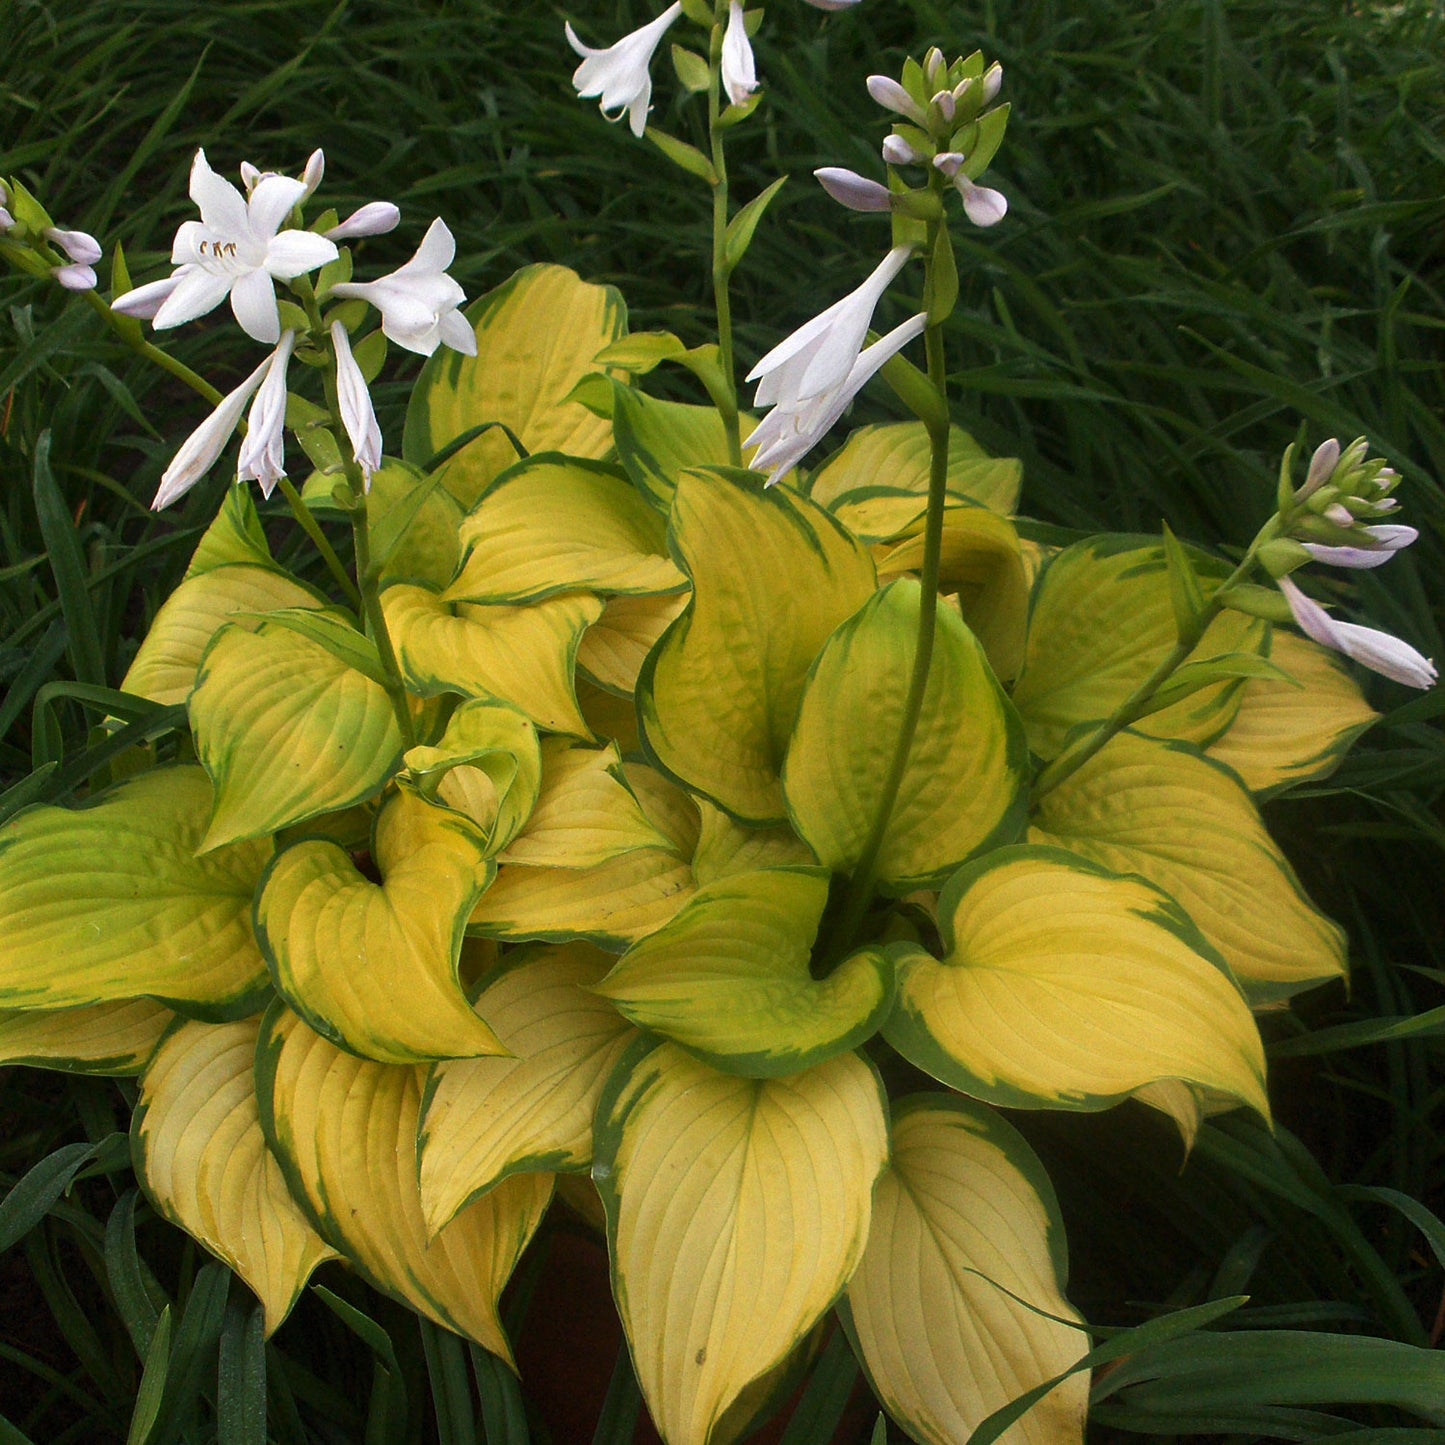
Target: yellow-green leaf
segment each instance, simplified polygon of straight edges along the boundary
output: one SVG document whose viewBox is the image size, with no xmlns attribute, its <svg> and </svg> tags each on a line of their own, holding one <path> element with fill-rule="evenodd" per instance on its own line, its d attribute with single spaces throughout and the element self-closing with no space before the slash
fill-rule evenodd
<svg viewBox="0 0 1445 1445">
<path fill-rule="evenodd" d="M 956 603 L 963 618 L 982 646 L 996 675 L 1004 681 L 1014 678 L 1022 665 L 1027 628 L 1030 586 L 1019 537 L 1011 521 L 979 506 L 950 506 L 943 513 L 940 576 L 941 590 Z M 880 584 L 905 573 L 921 573 L 923 559 L 925 513 L 903 530 L 899 540 L 875 549 Z"/>
<path fill-rule="evenodd" d="M 885 522 L 882 532 L 875 528 L 899 493 L 927 498 L 932 451 L 927 431 L 920 421 L 866 426 L 853 432 L 844 447 L 832 456 L 814 476 L 808 493 L 814 501 L 829 508 L 857 533 L 872 538 L 892 535 Z M 992 458 L 961 428 L 950 427 L 947 489 L 950 494 L 1008 516 L 1016 509 L 1021 483 L 1021 463 L 1015 458 Z"/>
<path fill-rule="evenodd" d="M 1245 681 L 1238 712 L 1227 731 L 1210 745 L 1206 754 L 1231 767 L 1253 793 L 1271 793 L 1299 782 L 1327 776 L 1336 767 L 1352 743 L 1379 716 L 1365 700 L 1353 678 L 1331 652 L 1290 632 L 1275 630 L 1269 659 L 1302 687 L 1264 678 Z"/>
<path fill-rule="evenodd" d="M 218 513 L 204 534 L 193 555 L 185 576 L 187 581 L 219 566 L 242 564 L 275 567 L 250 488 L 244 484 L 235 484 L 228 489 Z"/>
<path fill-rule="evenodd" d="M 205 649 L 220 627 L 233 620 L 248 628 L 256 625 L 248 615 L 288 608 L 316 608 L 326 605 L 323 596 L 273 567 L 238 563 L 215 566 L 183 581 L 160 608 L 122 683 L 122 690 L 165 705 L 185 702 L 190 696 Z"/>
<path fill-rule="evenodd" d="M 288 1191 L 281 1167 L 267 1146 L 260 1123 L 253 1073 L 260 1020 L 253 1019 L 222 1025 L 186 1023 L 169 1033 L 144 1072 L 132 1124 L 132 1146 L 137 1176 L 155 1207 L 232 1268 L 261 1300 L 268 1337 L 284 1321 L 317 1264 L 338 1255 L 314 1230 Z"/>
<path fill-rule="evenodd" d="M 744 826 L 720 809 L 704 801 L 699 804 L 701 827 L 692 862 L 693 872 L 699 884 L 707 884 L 732 875 L 767 868 L 815 865 L 817 861 L 810 848 L 788 827 L 760 828 Z"/>
<path fill-rule="evenodd" d="M 666 593 L 683 588 L 686 580 L 667 555 L 665 518 L 651 507 L 622 475 L 598 464 L 550 454 L 537 456 L 507 472 L 463 521 L 459 535 L 466 552 L 461 572 L 443 595 L 449 601 L 513 603 L 579 590 L 626 594 Z"/>
<path fill-rule="evenodd" d="M 256 908 L 257 932 L 280 993 L 312 1027 L 336 1044 L 369 1059 L 398 1064 L 505 1052 L 502 1044 L 472 1008 L 458 980 L 458 958 L 467 918 L 488 877 L 486 835 L 464 815 L 429 804 L 405 787 L 389 800 L 376 819 L 371 861 L 383 879 L 378 885 L 362 874 L 347 852 L 328 840 L 302 840 L 278 854 L 266 874 Z"/>
<path fill-rule="evenodd" d="M 586 629 L 602 615 L 602 600 L 585 593 L 570 593 L 544 599 L 525 606 L 450 604 L 431 588 L 399 583 L 382 592 L 382 605 L 408 688 L 427 697 L 449 692 L 498 698 L 522 710 L 540 728 L 581 736 L 590 735 L 578 709 L 573 682 L 574 662 Z"/>
<path fill-rule="evenodd" d="M 858 1265 L 869 1232 L 874 1184 L 887 1160 L 886 1112 L 881 1083 L 869 1064 L 848 1053 L 787 1079 L 752 1080 L 719 1073 L 672 1045 L 641 1042 L 623 1056 L 599 1103 L 594 1176 L 606 1208 L 614 1292 L 648 1410 L 669 1445 L 709 1445 L 729 1405 L 753 1382 L 784 1359 L 834 1301 Z"/>
<path fill-rule="evenodd" d="M 1183 744 L 1167 744 L 1124 732 L 1038 802 L 1029 841 L 1060 845 L 1116 871 L 1138 873 L 1176 898 L 1257 1002 L 1272 1001 L 1344 972 L 1347 958 L 1344 933 L 1309 902 L 1287 860 L 1267 832 L 1246 789 L 1230 771 Z"/>
<path fill-rule="evenodd" d="M 487 856 L 493 856 L 513 840 L 532 812 L 541 790 L 542 755 L 534 724 L 517 708 L 485 699 L 467 699 L 453 712 L 437 745 L 412 747 L 405 755 L 406 766 L 426 794 L 431 793 L 481 827 L 487 838 Z"/>
<path fill-rule="evenodd" d="M 1062 850 L 1020 847 L 997 850 L 954 875 L 938 900 L 938 922 L 945 952 L 941 961 L 914 945 L 898 946 L 898 1004 L 884 1031 L 892 1045 L 930 1075 L 975 1097 L 1006 1106 L 1101 1109 L 1142 1087 L 1169 1078 L 1225 1092 L 1268 1116 L 1262 1044 L 1246 1001 L 1198 931 L 1174 901 L 1141 878 L 1120 876 Z"/>
<path fill-rule="evenodd" d="M 724 423 L 716 408 L 655 399 L 617 382 L 614 386 L 613 426 L 618 455 L 632 482 L 664 513 L 669 509 L 678 474 L 687 467 L 729 464 L 731 460 Z M 744 414 L 739 417 L 741 437 L 745 441 L 757 425 L 754 419 Z"/>
<path fill-rule="evenodd" d="M 269 833 L 316 814 L 342 809 L 376 794 L 396 769 L 402 749 L 401 733 L 387 693 L 376 681 L 342 661 L 317 642 L 273 621 L 263 621 L 254 633 L 230 624 L 221 630 L 207 649 L 189 707 L 199 757 L 216 786 L 215 810 L 202 846 L 206 849 Z"/>
<path fill-rule="evenodd" d="M 648 653 L 687 605 L 689 593 L 680 593 L 650 596 L 617 596 L 608 599 L 599 619 L 587 629 L 577 653 L 577 666 L 599 686 L 630 695 L 634 691 L 639 673 Z"/>
<path fill-rule="evenodd" d="M 610 425 L 567 397 L 588 374 L 601 374 L 594 357 L 623 334 L 626 326 L 626 306 L 616 289 L 585 283 L 572 270 L 556 265 L 529 265 L 466 309 L 477 336 L 477 354 L 473 359 L 443 347 L 424 365 L 408 406 L 403 446 L 404 457 L 418 467 L 476 425 L 502 422 L 531 454 L 557 450 L 576 457 L 602 458 L 612 449 Z M 471 506 L 501 471 L 518 459 L 516 451 L 499 427 L 466 444 L 445 466 L 444 483 L 465 506 Z"/>
<path fill-rule="evenodd" d="M 700 888 L 672 921 L 628 950 L 596 990 L 636 1025 L 671 1039 L 719 1070 L 757 1078 L 796 1073 L 861 1044 L 875 1032 L 893 1002 L 892 965 L 880 949 L 861 949 L 840 962 L 826 978 L 815 981 L 810 972 L 811 951 L 828 897 L 828 874 L 817 868 L 776 868 L 734 875 Z"/>
<path fill-rule="evenodd" d="M 1176 624 L 1164 551 L 1157 542 L 1141 546 L 1138 538 L 1105 536 L 1074 544 L 1050 560 L 1035 590 L 1024 666 L 1012 696 L 1024 720 L 1032 749 L 1049 759 L 1060 753 L 1069 730 L 1081 723 L 1106 718 L 1151 674 L 1176 644 Z M 1241 682 L 1228 678 L 1140 721 L 1138 730 L 1159 738 L 1178 738 L 1206 745 L 1228 727 L 1239 707 Z M 1196 662 L 1225 653 L 1264 651 L 1267 625 L 1234 611 L 1219 616 L 1189 658 Z M 1206 597 L 1219 586 L 1218 563 L 1212 576 L 1202 555 L 1198 576 Z"/>
<path fill-rule="evenodd" d="M 847 1286 L 847 1306 L 873 1389 L 890 1413 L 922 1445 L 960 1445 L 990 1413 L 1070 1368 L 1090 1347 L 1085 1332 L 1056 1321 L 1081 1318 L 1063 1296 L 1067 1259 L 1057 1202 L 1042 1166 L 1022 1138 L 996 1114 L 948 1095 L 916 1095 L 894 1106 L 891 1161 L 875 1192 L 873 1225 L 861 1264 Z M 1088 1375 L 1080 1371 L 1047 1395 L 1004 1436 L 1013 1445 L 1082 1445 L 1088 1398 Z"/>
<path fill-rule="evenodd" d="M 669 848 L 671 840 L 650 822 L 625 782 L 620 755 L 614 743 L 598 750 L 572 746 L 564 739 L 547 739 L 542 745 L 542 779 L 540 795 L 523 829 L 498 860 L 504 864 L 577 869 L 592 867 L 639 848 Z"/>
<path fill-rule="evenodd" d="M 762 823 L 782 821 L 786 815 L 779 773 L 810 665 L 832 631 L 867 600 L 877 586 L 873 565 L 864 548 L 820 508 L 784 488 L 763 489 L 761 479 L 747 474 L 688 471 L 679 480 L 671 516 L 672 542 L 694 586 L 692 603 L 651 653 L 637 685 L 638 712 L 647 749 L 669 774 L 741 819 Z"/>
<path fill-rule="evenodd" d="M 199 1017 L 224 1018 L 253 1011 L 269 987 L 263 960 L 251 930 L 251 905 L 255 886 L 273 850 L 269 840 L 248 841 L 197 856 L 211 808 L 212 788 L 200 768 L 184 765 L 145 772 L 111 789 L 79 809 L 38 806 L 15 817 L 0 834 L 0 1008 L 62 1009 L 145 996 Z"/>
<path fill-rule="evenodd" d="M 448 1329 L 473 1340 L 510 1363 L 512 1354 L 498 1315 L 498 1298 L 516 1263 L 537 1228 L 552 1194 L 552 1175 L 534 1172 L 513 1176 L 461 1212 L 433 1238 L 426 1229 L 417 1175 L 415 1144 L 425 1069 L 365 1061 L 333 1047 L 277 1002 L 263 1022 L 256 1058 L 257 1091 L 266 1139 L 281 1162 L 289 1187 L 319 1231 L 369 1282 Z"/>
<path fill-rule="evenodd" d="M 445 1061 L 434 1066 L 426 1089 L 419 1140 L 421 1192 L 429 1228 L 438 1230 L 462 1207 L 513 1174 L 525 1170 L 579 1171 L 591 1167 L 592 1122 L 602 1085 L 634 1032 L 609 1004 L 587 988 L 603 976 L 614 959 L 587 944 L 527 947 L 514 951 L 477 1000 L 477 1010 L 495 1030 L 512 1057 Z"/>
<path fill-rule="evenodd" d="M 1025 821 L 1028 756 L 1022 728 L 967 625 L 947 607 L 938 608 L 934 649 L 920 715 L 876 865 L 877 878 L 899 893 L 941 878 L 978 849 L 1015 837 Z M 794 827 L 828 869 L 845 872 L 858 862 L 882 804 L 883 790 L 902 728 L 917 642 L 921 587 L 907 577 L 882 588 L 829 639 L 809 677 L 783 773 L 784 788 Z"/>
<path fill-rule="evenodd" d="M 99 1076 L 124 1076 L 136 1074 L 143 1068 L 164 1031 L 177 1017 L 172 1011 L 146 997 L 63 1009 L 0 1009 L 0 1064 L 18 1064 Z"/>
</svg>

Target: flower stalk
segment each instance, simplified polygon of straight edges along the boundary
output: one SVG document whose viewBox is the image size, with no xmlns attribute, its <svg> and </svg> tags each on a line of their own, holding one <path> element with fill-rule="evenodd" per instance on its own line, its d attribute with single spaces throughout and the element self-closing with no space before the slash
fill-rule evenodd
<svg viewBox="0 0 1445 1445">
<path fill-rule="evenodd" d="M 728 0 L 716 0 L 709 55 L 708 124 L 713 173 L 712 276 L 718 335 L 720 369 L 726 382 L 726 393 L 713 398 L 722 417 L 732 466 L 742 466 L 738 396 L 731 317 L 730 285 L 731 269 L 727 257 L 726 244 L 729 219 L 729 188 L 725 149 L 725 133 L 720 124 L 724 41 L 729 14 Z"/>
</svg>

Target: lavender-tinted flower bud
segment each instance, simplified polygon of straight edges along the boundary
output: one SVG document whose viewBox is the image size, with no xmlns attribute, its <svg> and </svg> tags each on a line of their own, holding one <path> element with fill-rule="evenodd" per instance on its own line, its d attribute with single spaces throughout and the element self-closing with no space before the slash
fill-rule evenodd
<svg viewBox="0 0 1445 1445">
<path fill-rule="evenodd" d="M 103 253 L 102 248 L 95 238 L 84 232 L 76 230 L 64 230 L 52 226 L 45 229 L 43 236 L 61 250 L 77 265 L 88 266 L 100 260 Z"/>
<path fill-rule="evenodd" d="M 895 79 L 880 75 L 872 75 L 867 78 L 867 89 L 875 102 L 894 112 L 905 116 L 919 125 L 926 125 L 927 116 L 923 109 Z"/>
<path fill-rule="evenodd" d="M 928 85 L 936 88 L 941 80 L 946 69 L 946 59 L 940 47 L 934 46 L 926 54 L 923 63 L 923 69 Z"/>
<path fill-rule="evenodd" d="M 326 238 L 333 241 L 384 234 L 394 229 L 399 222 L 400 212 L 397 206 L 389 202 L 372 202 L 364 205 L 334 227 L 324 233 Z"/>
<path fill-rule="evenodd" d="M 962 152 L 941 152 L 933 158 L 932 164 L 947 178 L 951 180 L 956 177 L 966 158 Z"/>
<path fill-rule="evenodd" d="M 1335 502 L 1326 507 L 1322 514 L 1325 518 L 1339 526 L 1347 528 L 1353 526 L 1355 520 L 1351 511 L 1343 503 Z"/>
<path fill-rule="evenodd" d="M 73 291 L 86 291 L 95 289 L 98 283 L 97 274 L 91 266 L 79 263 L 53 268 L 52 273 L 53 277 L 63 288 Z"/>
<path fill-rule="evenodd" d="M 1303 500 L 1318 491 L 1331 477 L 1339 460 L 1341 450 L 1337 439 L 1330 438 L 1317 447 L 1312 457 L 1305 482 L 1297 495 L 1297 500 Z"/>
<path fill-rule="evenodd" d="M 849 209 L 861 212 L 884 212 L 891 209 L 892 196 L 887 187 L 845 168 L 825 167 L 814 171 L 816 178 L 831 197 Z"/>
<path fill-rule="evenodd" d="M 921 164 L 924 158 L 900 136 L 891 133 L 882 143 L 882 156 L 885 162 L 891 165 L 900 165 Z"/>
<path fill-rule="evenodd" d="M 301 198 L 303 202 L 313 194 L 319 186 L 324 175 L 324 152 L 318 148 L 309 157 L 301 177 L 305 189 Z"/>
<path fill-rule="evenodd" d="M 945 122 L 951 123 L 956 113 L 956 101 L 952 91 L 945 89 L 935 94 L 932 98 L 931 105 L 938 110 Z"/>
<path fill-rule="evenodd" d="M 1000 92 L 1003 78 L 1001 64 L 995 61 L 985 72 L 981 79 L 982 94 L 981 105 L 989 105 Z"/>
</svg>

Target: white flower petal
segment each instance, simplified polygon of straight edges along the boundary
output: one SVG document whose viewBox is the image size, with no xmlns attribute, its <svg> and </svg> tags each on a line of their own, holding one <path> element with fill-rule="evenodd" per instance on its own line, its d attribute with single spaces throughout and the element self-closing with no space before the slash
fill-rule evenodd
<svg viewBox="0 0 1445 1445">
<path fill-rule="evenodd" d="M 155 317 L 164 301 L 175 291 L 186 273 L 185 267 L 168 277 L 133 289 L 116 298 L 111 302 L 111 310 L 138 319 L 149 320 Z"/>
<path fill-rule="evenodd" d="M 290 228 L 271 239 L 265 253 L 264 270 L 278 279 L 289 280 L 325 265 L 337 258 L 339 252 L 334 242 L 314 233 Z"/>
<path fill-rule="evenodd" d="M 449 347 L 463 354 L 474 357 L 477 355 L 477 341 L 475 332 L 470 322 L 458 311 L 453 311 L 443 316 L 440 325 L 441 340 Z"/>
<path fill-rule="evenodd" d="M 336 375 L 339 407 L 343 424 L 353 448 L 354 459 L 362 471 L 365 487 L 369 491 L 372 475 L 381 468 L 382 438 L 364 376 L 354 358 L 345 326 L 339 321 L 332 324 L 331 333 L 336 360 Z"/>
<path fill-rule="evenodd" d="M 210 312 L 230 293 L 232 283 L 230 278 L 213 274 L 198 266 L 185 265 L 171 278 L 177 283 L 171 294 L 160 306 L 153 319 L 154 330 L 169 329 L 195 319 Z"/>
<path fill-rule="evenodd" d="M 160 510 L 189 490 L 214 464 L 233 433 L 248 400 L 260 385 L 271 364 L 272 357 L 268 356 L 238 387 L 224 397 L 212 413 L 182 444 L 163 475 L 160 487 L 151 505 L 153 510 Z"/>
<path fill-rule="evenodd" d="M 253 236 L 263 241 L 273 237 L 305 195 L 305 183 L 285 176 L 273 174 L 262 177 L 251 193 L 248 204 L 248 228 Z"/>
<path fill-rule="evenodd" d="M 742 105 L 759 86 L 757 79 L 753 52 L 747 32 L 743 8 L 738 0 L 730 0 L 728 24 L 724 35 L 721 61 L 722 83 L 733 105 Z"/>
<path fill-rule="evenodd" d="M 207 162 L 203 149 L 198 149 L 190 173 L 189 194 L 200 210 L 202 222 L 213 231 L 238 234 L 248 231 L 248 215 L 246 201 L 235 187 L 214 172 Z"/>
<path fill-rule="evenodd" d="M 247 420 L 248 430 L 241 449 L 237 474 L 239 480 L 257 480 L 265 497 L 269 497 L 278 479 L 284 475 L 284 436 L 287 393 L 286 372 L 297 334 L 289 329 L 284 333 L 269 360 L 267 370 L 253 402 Z"/>
<path fill-rule="evenodd" d="M 232 313 L 244 331 L 254 339 L 263 343 L 275 343 L 280 337 L 279 317 L 273 282 L 269 274 L 261 269 L 245 274 L 230 287 Z"/>
</svg>

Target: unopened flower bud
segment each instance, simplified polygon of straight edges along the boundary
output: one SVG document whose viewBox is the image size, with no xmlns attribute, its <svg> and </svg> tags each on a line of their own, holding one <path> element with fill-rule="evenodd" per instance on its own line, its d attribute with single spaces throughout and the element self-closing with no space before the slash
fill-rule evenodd
<svg viewBox="0 0 1445 1445">
<path fill-rule="evenodd" d="M 95 238 L 84 232 L 76 230 L 63 230 L 53 226 L 45 229 L 43 236 L 61 250 L 77 265 L 88 266 L 100 260 L 103 253 L 102 248 Z"/>
<path fill-rule="evenodd" d="M 932 98 L 931 105 L 937 109 L 945 122 L 951 123 L 956 113 L 956 101 L 952 91 L 945 89 L 935 94 Z"/>
<path fill-rule="evenodd" d="M 1340 527 L 1349 528 L 1354 524 L 1354 515 L 1343 503 L 1336 502 L 1331 504 L 1323 510 L 1322 516 Z"/>
<path fill-rule="evenodd" d="M 891 133 L 884 141 L 882 147 L 882 155 L 885 162 L 891 165 L 902 165 L 921 164 L 924 158 L 900 136 Z"/>
<path fill-rule="evenodd" d="M 845 168 L 826 167 L 815 170 L 814 175 L 830 196 L 849 209 L 861 212 L 886 212 L 892 208 L 892 196 L 887 187 Z"/>
<path fill-rule="evenodd" d="M 248 195 L 255 187 L 263 177 L 264 173 L 252 163 L 243 160 L 240 164 L 239 171 L 242 181 Z"/>
<path fill-rule="evenodd" d="M 388 233 L 398 225 L 400 218 L 399 208 L 391 202 L 372 202 L 364 205 L 334 227 L 324 233 L 327 239 L 335 241 Z"/>
<path fill-rule="evenodd" d="M 875 102 L 894 112 L 905 116 L 919 125 L 926 125 L 927 117 L 922 107 L 908 93 L 900 83 L 890 77 L 879 75 L 872 75 L 867 78 L 867 89 Z"/>
<path fill-rule="evenodd" d="M 52 270 L 53 277 L 63 288 L 73 291 L 86 291 L 95 289 L 98 283 L 97 275 L 93 268 L 87 264 L 73 264 L 65 266 L 57 267 Z"/>
<path fill-rule="evenodd" d="M 1331 438 L 1319 445 L 1312 456 L 1305 482 L 1297 495 L 1297 500 L 1303 500 L 1318 491 L 1331 477 L 1339 460 L 1341 449 L 1337 439 Z"/>
<path fill-rule="evenodd" d="M 0 181 L 0 234 L 4 234 L 15 226 L 15 221 L 8 209 L 10 202 L 10 196 L 8 188 Z"/>
<path fill-rule="evenodd" d="M 934 46 L 927 53 L 923 62 L 923 69 L 928 84 L 932 87 L 937 87 L 946 71 L 946 59 L 940 47 Z"/>
<path fill-rule="evenodd" d="M 301 180 L 305 188 L 301 198 L 303 202 L 313 194 L 319 186 L 324 176 L 324 152 L 318 148 L 310 156 L 302 173 Z"/>
<path fill-rule="evenodd" d="M 941 152 L 933 158 L 932 164 L 947 178 L 951 180 L 956 177 L 966 158 L 962 152 Z"/>
<path fill-rule="evenodd" d="M 1001 64 L 995 61 L 985 72 L 981 79 L 981 105 L 988 105 L 996 98 L 1001 89 L 1003 77 Z"/>
</svg>

